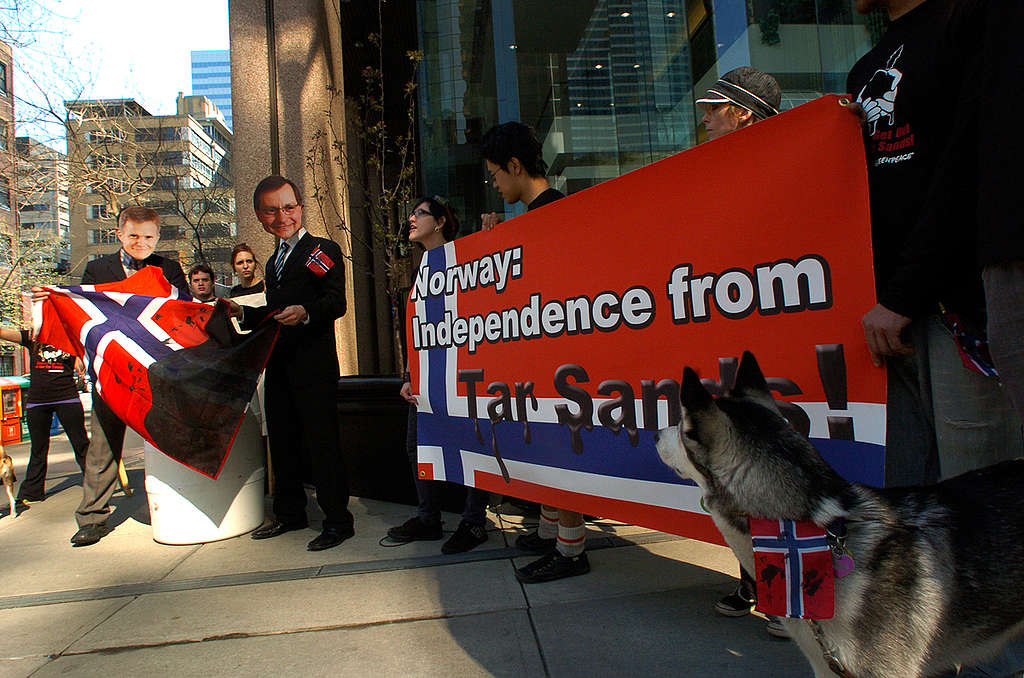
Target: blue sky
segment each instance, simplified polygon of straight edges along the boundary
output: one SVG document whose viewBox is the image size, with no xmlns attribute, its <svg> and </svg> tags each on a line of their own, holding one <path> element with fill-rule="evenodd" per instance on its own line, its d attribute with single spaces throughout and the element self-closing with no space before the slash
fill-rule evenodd
<svg viewBox="0 0 1024 678">
<path fill-rule="evenodd" d="M 225 49 L 229 46 L 227 0 L 174 0 L 168 3 L 145 0 L 35 0 L 35 4 L 43 8 L 24 48 L 15 48 L 15 96 L 35 101 L 38 95 L 26 71 L 57 101 L 76 96 L 84 98 L 135 98 L 154 114 L 173 114 L 177 92 L 191 93 L 190 50 Z M 30 117 L 31 107 L 18 100 L 16 116 L 23 120 Z M 19 19 L 24 24 L 32 19 L 29 13 Z"/>
</svg>

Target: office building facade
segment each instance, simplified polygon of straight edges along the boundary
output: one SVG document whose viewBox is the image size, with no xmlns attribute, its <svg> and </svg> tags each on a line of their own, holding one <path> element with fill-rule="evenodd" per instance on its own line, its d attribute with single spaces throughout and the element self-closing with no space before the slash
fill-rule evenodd
<svg viewBox="0 0 1024 678">
<path fill-rule="evenodd" d="M 571 194 L 696 145 L 706 138 L 696 101 L 718 77 L 737 66 L 750 65 L 775 75 L 783 89 L 783 110 L 828 93 L 841 92 L 847 71 L 884 31 L 884 18 L 856 15 L 852 0 L 391 0 L 385 3 L 337 2 L 327 14 L 316 0 L 229 0 L 232 63 L 236 90 L 246 93 L 234 99 L 240 201 L 247 200 L 256 181 L 272 171 L 286 174 L 306 187 L 325 188 L 307 161 L 314 139 L 340 142 L 354 162 L 334 176 L 340 183 L 326 187 L 333 203 L 346 206 L 340 231 L 307 208 L 306 221 L 315 232 L 338 239 L 350 260 L 349 312 L 339 325 L 339 356 L 344 374 L 388 371 L 392 361 L 384 339 L 392 334 L 391 309 L 382 304 L 376 255 L 365 256 L 365 215 L 350 206 L 358 201 L 361 165 L 351 104 L 365 94 L 367 77 L 383 65 L 385 109 L 395 137 L 410 112 L 414 115 L 417 168 L 415 192 L 446 195 L 463 219 L 462 234 L 479 228 L 479 214 L 493 210 L 511 217 L 522 212 L 522 206 L 504 206 L 488 180 L 477 146 L 486 129 L 514 119 L 533 126 L 540 135 L 552 185 Z M 261 236 L 258 224 L 245 213 L 238 226 L 267 255 L 272 242 Z M 402 103 L 402 91 L 412 72 L 416 87 L 412 108 Z M 423 56 L 414 72 L 407 55 L 411 50 Z"/>
<path fill-rule="evenodd" d="M 205 262 L 215 269 L 219 294 L 233 283 L 229 257 L 236 236 L 234 197 L 231 175 L 231 133 L 215 106 L 206 97 L 178 96 L 176 116 L 154 116 L 134 100 L 78 100 L 65 103 L 76 124 L 68 142 L 68 169 L 71 200 L 71 277 L 78 279 L 88 261 L 117 250 L 120 246 L 115 234 L 117 212 L 126 205 L 139 204 L 151 207 L 162 217 L 158 253 L 178 260 L 186 271 L 194 263 Z"/>
<path fill-rule="evenodd" d="M 522 208 L 501 205 L 472 149 L 484 131 L 494 124 L 517 120 L 535 127 L 542 142 L 552 184 L 570 194 L 691 147 L 707 138 L 700 121 L 704 112 L 694 103 L 719 76 L 736 67 L 750 65 L 776 76 L 783 90 L 783 110 L 844 87 L 846 72 L 871 45 L 879 20 L 856 15 L 851 0 L 594 0 L 552 3 L 533 0 L 417 0 L 417 42 L 425 57 L 418 77 L 420 161 L 424 188 L 450 196 L 463 214 L 476 215 L 492 209 L 513 217 Z"/>
<path fill-rule="evenodd" d="M 226 126 L 229 130 L 233 129 L 232 122 L 231 80 L 230 61 L 230 50 L 193 50 L 191 54 L 191 64 L 192 94 L 196 96 L 205 96 L 215 104 L 224 116 Z"/>
<path fill-rule="evenodd" d="M 68 192 L 67 162 L 64 154 L 31 137 L 17 137 L 15 143 L 18 167 L 16 192 L 19 221 L 19 234 L 23 271 L 26 277 L 25 284 L 60 284 L 66 282 L 65 276 L 70 270 L 70 212 Z"/>
<path fill-rule="evenodd" d="M 8 322 L 20 324 L 25 316 L 26 309 L 21 297 L 22 283 L 19 264 L 20 252 L 18 233 L 18 216 L 16 204 L 16 189 L 17 166 L 15 154 L 15 110 L 13 80 L 13 56 L 11 47 L 0 41 L 0 279 L 6 282 L 0 290 L 0 315 Z M 5 342 L 0 347 L 0 377 L 21 374 L 25 369 L 24 350 Z"/>
</svg>

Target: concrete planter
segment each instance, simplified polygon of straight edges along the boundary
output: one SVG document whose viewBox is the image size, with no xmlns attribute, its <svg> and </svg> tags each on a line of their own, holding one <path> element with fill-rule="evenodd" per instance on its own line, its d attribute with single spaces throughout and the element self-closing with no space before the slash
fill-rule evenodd
<svg viewBox="0 0 1024 678">
<path fill-rule="evenodd" d="M 250 410 L 246 415 L 218 478 L 214 480 L 189 468 L 164 454 L 149 443 L 145 443 L 146 486 L 154 541 L 174 545 L 202 543 L 230 538 L 252 531 L 264 521 L 265 450 L 258 421 Z"/>
</svg>

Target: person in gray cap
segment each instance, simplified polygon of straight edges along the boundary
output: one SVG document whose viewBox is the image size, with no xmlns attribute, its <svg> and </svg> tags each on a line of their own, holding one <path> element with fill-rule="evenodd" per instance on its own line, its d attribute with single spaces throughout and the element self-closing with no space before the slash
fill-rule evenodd
<svg viewBox="0 0 1024 678">
<path fill-rule="evenodd" d="M 781 99 L 781 92 L 775 77 L 750 67 L 741 67 L 730 71 L 717 80 L 697 102 L 706 111 L 702 121 L 707 131 L 708 140 L 712 140 L 777 114 Z M 736 617 L 748 614 L 753 610 L 756 603 L 756 586 L 753 577 L 741 568 L 740 582 L 735 591 L 718 600 L 714 610 L 723 616 Z M 789 636 L 777 619 L 769 616 L 768 633 L 781 639 Z"/>
<path fill-rule="evenodd" d="M 709 141 L 762 120 L 778 113 L 781 100 L 781 91 L 775 77 L 747 66 L 731 70 L 720 78 L 709 88 L 704 96 L 695 102 L 706 111 L 701 123 L 705 126 Z"/>
</svg>

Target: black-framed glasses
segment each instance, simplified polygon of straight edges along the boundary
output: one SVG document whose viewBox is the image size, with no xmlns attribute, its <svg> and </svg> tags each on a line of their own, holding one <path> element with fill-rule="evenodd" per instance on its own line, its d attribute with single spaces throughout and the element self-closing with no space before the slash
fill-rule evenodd
<svg viewBox="0 0 1024 678">
<path fill-rule="evenodd" d="M 421 217 L 434 216 L 427 210 L 422 208 L 418 208 L 410 214 L 410 218 L 416 218 Z"/>
<path fill-rule="evenodd" d="M 279 212 L 286 216 L 290 216 L 302 205 L 296 204 L 292 204 L 288 205 L 285 205 L 279 208 L 277 207 L 270 207 L 260 208 L 259 213 L 267 217 L 275 217 Z"/>
</svg>

